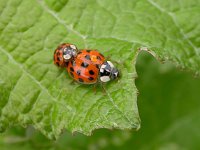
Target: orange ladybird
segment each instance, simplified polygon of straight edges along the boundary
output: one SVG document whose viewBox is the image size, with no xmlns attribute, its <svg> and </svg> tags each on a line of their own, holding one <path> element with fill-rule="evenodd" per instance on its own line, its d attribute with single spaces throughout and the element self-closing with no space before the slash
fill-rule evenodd
<svg viewBox="0 0 200 150">
<path fill-rule="evenodd" d="M 89 50 L 83 49 L 85 50 L 80 50 L 77 55 L 75 59 L 71 61 L 68 62 L 67 66 L 67 70 L 70 76 L 75 80 L 80 83 L 87 84 L 93 84 L 97 82 L 99 77 L 99 70 L 101 66 L 105 61 L 105 57 L 102 54 L 95 50 Z"/>
<path fill-rule="evenodd" d="M 78 52 L 78 50 L 75 45 L 67 43 L 62 43 L 64 44 L 59 45 L 54 52 L 54 64 L 58 66 L 59 67 L 65 67 L 67 66 L 67 62 L 68 62 L 75 58 Z"/>
</svg>

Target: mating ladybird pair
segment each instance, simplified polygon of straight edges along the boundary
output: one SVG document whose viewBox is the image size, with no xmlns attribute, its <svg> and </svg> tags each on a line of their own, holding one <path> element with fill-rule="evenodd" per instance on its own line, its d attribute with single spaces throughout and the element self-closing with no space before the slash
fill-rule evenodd
<svg viewBox="0 0 200 150">
<path fill-rule="evenodd" d="M 97 81 L 103 82 L 107 82 L 115 79 L 119 76 L 119 72 L 110 61 L 106 61 L 105 57 L 102 54 L 95 50 L 89 50 L 85 49 L 79 51 L 75 45 L 65 43 L 58 46 L 54 53 L 54 62 L 57 66 L 66 68 L 70 76 L 75 80 L 80 83 L 87 84 L 93 84 L 99 82 Z"/>
</svg>

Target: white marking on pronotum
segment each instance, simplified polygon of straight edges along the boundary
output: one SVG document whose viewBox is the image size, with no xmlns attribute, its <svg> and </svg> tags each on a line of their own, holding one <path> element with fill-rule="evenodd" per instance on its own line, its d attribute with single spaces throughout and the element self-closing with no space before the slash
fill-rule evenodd
<svg viewBox="0 0 200 150">
<path fill-rule="evenodd" d="M 75 45 L 71 45 L 70 46 L 72 49 L 76 49 L 76 46 Z"/>
<path fill-rule="evenodd" d="M 111 68 L 114 68 L 114 65 L 109 61 L 106 62 L 110 65 Z"/>
<path fill-rule="evenodd" d="M 114 73 L 115 76 L 117 77 L 118 76 L 118 72 Z"/>
<path fill-rule="evenodd" d="M 66 59 L 70 59 L 72 57 L 68 54 L 67 54 L 63 56 L 65 60 Z"/>
<path fill-rule="evenodd" d="M 100 68 L 100 72 L 103 73 L 104 71 L 104 69 L 102 68 Z"/>
<path fill-rule="evenodd" d="M 112 72 L 110 70 L 106 69 L 104 70 L 107 72 Z"/>
<path fill-rule="evenodd" d="M 101 67 L 103 70 L 106 66 L 107 65 L 102 65 Z"/>
<path fill-rule="evenodd" d="M 100 77 L 100 79 L 102 82 L 106 82 L 110 81 L 110 77 L 108 76 L 104 76 Z"/>
</svg>

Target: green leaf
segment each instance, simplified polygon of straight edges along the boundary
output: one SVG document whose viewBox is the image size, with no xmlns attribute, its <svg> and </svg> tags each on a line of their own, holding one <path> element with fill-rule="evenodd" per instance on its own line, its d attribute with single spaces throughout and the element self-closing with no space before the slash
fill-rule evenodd
<svg viewBox="0 0 200 150">
<path fill-rule="evenodd" d="M 138 132 L 128 131 L 105 130 L 105 129 L 96 130 L 93 135 L 88 137 L 81 134 L 77 134 L 73 137 L 70 132 L 65 132 L 56 142 L 49 140 L 43 136 L 37 131 L 35 131 L 30 127 L 26 129 L 16 128 L 12 128 L 0 136 L 0 144 L 1 150 L 17 150 L 22 149 L 29 150 L 42 149 L 40 150 L 53 149 L 59 150 L 68 149 L 78 150 L 81 149 L 101 149 L 105 150 L 116 149 L 138 149 L 136 150 L 145 149 L 171 149 L 179 150 L 186 149 L 200 149 L 199 138 L 200 129 L 199 128 L 200 124 L 199 113 L 200 105 L 199 96 L 200 78 L 196 79 L 193 78 L 190 73 L 182 72 L 178 71 L 174 66 L 168 63 L 163 65 L 159 64 L 152 56 L 143 53 L 139 55 L 136 67 L 138 72 L 139 78 L 135 81 L 139 91 L 144 91 L 140 93 L 138 98 L 141 118 L 143 122 L 142 127 Z M 148 69 L 146 66 L 148 63 Z M 151 89 L 155 89 L 152 92 Z"/>
<path fill-rule="evenodd" d="M 138 48 L 149 51 L 156 57 L 162 60 L 171 60 L 182 68 L 186 68 L 198 73 L 200 67 L 199 46 L 199 41 L 198 37 L 200 28 L 198 20 L 199 16 L 200 1 L 190 2 L 184 0 L 181 5 L 177 2 L 144 1 L 128 0 L 123 1 L 109 0 L 96 1 L 92 0 L 85 1 L 79 0 L 47 0 L 43 1 L 39 0 L 12 0 L 8 1 L 0 0 L 1 5 L 0 8 L 1 15 L 0 26 L 0 126 L 1 131 L 5 130 L 8 126 L 17 125 L 26 126 L 31 124 L 37 129 L 50 138 L 57 138 L 64 128 L 72 132 L 78 131 L 87 135 L 91 134 L 91 131 L 97 128 L 110 128 L 129 129 L 133 128 L 137 129 L 141 126 L 136 102 L 137 98 L 137 90 L 134 83 L 136 75 L 135 65 L 138 52 Z M 77 84 L 73 85 L 70 84 L 71 80 L 64 70 L 60 70 L 53 65 L 52 58 L 54 49 L 62 42 L 68 42 L 76 44 L 80 48 L 86 48 L 97 49 L 107 56 L 112 56 L 112 59 L 120 62 L 117 66 L 121 72 L 122 76 L 120 80 L 106 85 L 106 92 L 104 95 L 100 86 L 95 94 L 90 86 Z M 188 25 L 188 18 L 191 20 Z"/>
</svg>

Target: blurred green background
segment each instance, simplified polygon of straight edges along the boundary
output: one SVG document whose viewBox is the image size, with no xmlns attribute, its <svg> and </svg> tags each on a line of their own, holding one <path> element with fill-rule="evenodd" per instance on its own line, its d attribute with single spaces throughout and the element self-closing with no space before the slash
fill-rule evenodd
<svg viewBox="0 0 200 150">
<path fill-rule="evenodd" d="M 138 77 L 136 81 L 136 85 L 140 93 L 138 97 L 138 105 L 142 123 L 141 128 L 138 132 L 132 131 L 109 130 L 101 129 L 94 131 L 92 136 L 88 137 L 78 133 L 72 135 L 66 130 L 57 141 L 51 141 L 35 130 L 31 126 L 26 129 L 15 127 L 8 130 L 4 133 L 0 135 L 0 150 L 70 150 L 87 149 L 91 150 L 102 149 L 140 149 L 178 150 L 195 150 L 200 149 L 200 145 L 199 141 L 200 137 L 200 93 L 200 78 L 195 78 L 191 72 L 185 72 L 178 69 L 173 65 L 169 63 L 161 64 L 150 55 L 145 52 L 141 52 L 137 61 L 137 69 Z"/>
</svg>

